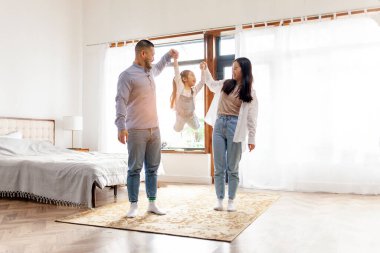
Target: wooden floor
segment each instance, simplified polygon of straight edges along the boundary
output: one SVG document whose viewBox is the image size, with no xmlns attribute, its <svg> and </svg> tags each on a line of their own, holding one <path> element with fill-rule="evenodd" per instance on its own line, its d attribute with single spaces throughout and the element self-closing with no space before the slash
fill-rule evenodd
<svg viewBox="0 0 380 253">
<path fill-rule="evenodd" d="M 61 223 L 55 222 L 55 219 L 79 212 L 84 210 L 70 207 L 60 207 L 21 200 L 0 199 L 0 253 L 23 252 L 31 253 L 36 252 L 80 253 L 85 252 L 114 253 L 123 252 L 154 253 L 158 252 L 169 253 L 210 253 L 327 253 L 355 253 L 359 252 L 372 253 L 380 253 L 380 196 L 373 196 L 342 194 L 278 192 L 281 196 L 273 205 L 239 235 L 232 243 L 156 234 Z M 118 199 L 114 200 L 112 189 L 97 190 L 98 206 L 127 199 L 126 187 L 119 189 Z M 240 188 L 239 191 L 255 191 Z M 213 203 L 204 208 L 212 208 Z"/>
<path fill-rule="evenodd" d="M 104 253 L 109 252 L 115 253 L 120 252 L 126 253 L 131 252 L 163 252 L 168 253 L 173 252 L 230 252 L 231 247 L 238 249 L 239 245 L 221 242 L 212 241 L 165 235 L 121 230 L 69 224 L 55 222 L 56 219 L 85 210 L 72 207 L 61 207 L 53 205 L 41 204 L 32 201 L 9 199 L 0 199 L 0 253 L 7 252 L 15 252 L 19 253 L 24 252 L 58 252 L 62 253 L 85 252 L 100 252 Z M 97 199 L 97 206 L 127 199 L 127 192 L 125 187 L 118 188 L 118 198 L 114 199 L 113 194 L 113 190 L 108 188 L 102 190 L 98 189 L 96 193 Z"/>
</svg>

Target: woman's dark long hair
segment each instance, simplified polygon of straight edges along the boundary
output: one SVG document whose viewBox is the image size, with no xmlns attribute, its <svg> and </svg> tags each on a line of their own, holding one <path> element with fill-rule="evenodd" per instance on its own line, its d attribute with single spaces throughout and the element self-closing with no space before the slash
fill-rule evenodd
<svg viewBox="0 0 380 253">
<path fill-rule="evenodd" d="M 244 57 L 242 57 L 234 60 L 234 62 L 236 62 L 240 65 L 242 74 L 241 85 L 239 88 L 237 97 L 244 102 L 251 102 L 253 99 L 251 92 L 253 80 L 252 70 L 252 66 L 250 60 Z M 222 91 L 228 95 L 234 90 L 237 84 L 237 81 L 233 79 L 227 79 L 224 83 L 222 89 Z"/>
</svg>

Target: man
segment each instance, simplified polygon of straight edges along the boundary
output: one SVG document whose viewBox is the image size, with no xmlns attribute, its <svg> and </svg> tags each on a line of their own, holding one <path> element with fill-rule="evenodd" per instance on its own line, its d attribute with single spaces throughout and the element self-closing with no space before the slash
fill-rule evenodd
<svg viewBox="0 0 380 253">
<path fill-rule="evenodd" d="M 155 202 L 157 190 L 157 170 L 159 166 L 161 158 L 161 144 L 156 105 L 156 88 L 154 77 L 160 74 L 166 65 L 174 58 L 178 58 L 178 52 L 172 49 L 162 57 L 158 63 L 153 65 L 155 51 L 153 43 L 147 40 L 140 40 L 135 47 L 135 59 L 133 63 L 130 67 L 120 74 L 118 82 L 116 101 L 116 118 L 115 123 L 118 129 L 118 140 L 123 144 L 127 143 L 129 157 L 128 158 L 128 166 L 127 187 L 129 200 L 131 204 L 128 212 L 127 217 L 131 218 L 136 217 L 138 210 L 138 197 L 140 182 L 140 173 L 144 163 L 145 165 L 145 176 L 146 193 L 149 200 L 148 212 L 164 216 L 165 212 L 159 209 Z"/>
</svg>

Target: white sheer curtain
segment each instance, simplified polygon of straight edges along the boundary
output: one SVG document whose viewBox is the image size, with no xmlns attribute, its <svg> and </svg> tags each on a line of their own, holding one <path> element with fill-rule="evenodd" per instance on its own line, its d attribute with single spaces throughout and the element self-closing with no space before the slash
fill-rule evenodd
<svg viewBox="0 0 380 253">
<path fill-rule="evenodd" d="M 360 17 L 256 30 L 238 32 L 236 39 L 237 56 L 245 56 L 253 62 L 254 85 L 259 101 L 259 112 L 256 139 L 256 149 L 250 153 L 244 153 L 240 166 L 241 178 L 241 187 L 306 191 L 346 192 L 380 194 L 380 29 L 377 23 L 368 17 Z"/>
<path fill-rule="evenodd" d="M 115 98 L 117 90 L 117 85 L 119 74 L 127 68 L 133 63 L 135 57 L 134 48 L 135 45 L 130 44 L 123 47 L 107 48 L 104 66 L 104 82 L 102 82 L 100 95 L 102 94 L 100 101 L 99 100 L 101 110 L 99 112 L 99 145 L 98 149 L 102 152 L 108 152 L 125 153 L 127 149 L 126 145 L 119 143 L 117 139 L 117 129 L 114 123 L 116 114 L 115 109 Z"/>
</svg>

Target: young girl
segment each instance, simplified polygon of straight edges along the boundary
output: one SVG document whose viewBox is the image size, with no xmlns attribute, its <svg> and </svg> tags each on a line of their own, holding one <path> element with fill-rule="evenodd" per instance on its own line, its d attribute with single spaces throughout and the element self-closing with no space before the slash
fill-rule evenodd
<svg viewBox="0 0 380 253">
<path fill-rule="evenodd" d="M 195 97 L 202 88 L 204 84 L 204 78 L 201 78 L 201 80 L 195 87 L 196 80 L 195 76 L 193 72 L 189 70 L 185 70 L 180 73 L 178 63 L 178 59 L 174 59 L 174 64 L 175 76 L 173 80 L 173 90 L 170 99 L 170 104 L 171 108 L 175 109 L 176 113 L 176 121 L 174 127 L 174 131 L 178 132 L 182 131 L 186 122 L 192 129 L 197 129 L 200 127 L 198 118 L 195 114 Z M 204 70 L 201 72 L 204 73 Z"/>
<path fill-rule="evenodd" d="M 227 211 L 236 211 L 233 200 L 234 201 L 239 181 L 239 164 L 247 135 L 248 135 L 248 147 L 251 152 L 255 147 L 256 120 L 257 118 L 258 105 L 255 91 L 252 87 L 253 79 L 251 62 L 245 57 L 234 59 L 232 70 L 232 79 L 217 81 L 213 79 L 205 63 L 201 63 L 201 69 L 206 69 L 206 84 L 215 95 L 209 110 L 204 120 L 213 127 L 213 143 L 214 165 L 215 187 L 217 199 L 217 204 L 214 209 L 218 211 L 223 211 L 223 201 L 225 194 L 225 173 L 228 172 L 228 202 Z"/>
</svg>

